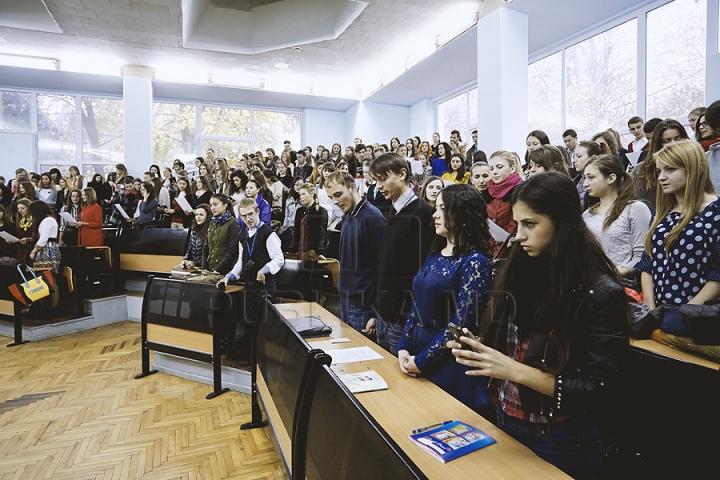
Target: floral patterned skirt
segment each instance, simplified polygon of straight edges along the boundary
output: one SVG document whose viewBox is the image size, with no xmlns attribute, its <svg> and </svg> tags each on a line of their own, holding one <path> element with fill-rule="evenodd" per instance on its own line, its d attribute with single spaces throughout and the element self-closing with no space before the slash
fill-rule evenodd
<svg viewBox="0 0 720 480">
<path fill-rule="evenodd" d="M 50 241 L 36 254 L 33 265 L 33 268 L 47 268 L 52 269 L 53 273 L 58 274 L 60 269 L 61 255 L 57 242 Z"/>
</svg>

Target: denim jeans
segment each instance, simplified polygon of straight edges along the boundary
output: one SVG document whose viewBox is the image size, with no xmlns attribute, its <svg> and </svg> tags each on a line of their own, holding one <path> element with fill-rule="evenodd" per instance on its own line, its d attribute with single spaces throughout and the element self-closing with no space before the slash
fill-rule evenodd
<svg viewBox="0 0 720 480">
<path fill-rule="evenodd" d="M 397 356 L 399 340 L 403 332 L 403 325 L 396 325 L 385 321 L 378 317 L 376 321 L 376 329 L 377 343 L 394 355 Z"/>
<path fill-rule="evenodd" d="M 342 321 L 361 333 L 366 327 L 368 321 L 375 316 L 371 308 L 360 305 L 356 298 L 352 298 L 348 299 L 346 296 L 340 295 L 340 316 Z"/>
<path fill-rule="evenodd" d="M 580 414 L 559 422 L 547 424 L 536 424 L 521 420 L 506 414 L 502 409 L 498 407 L 498 426 L 505 432 L 527 447 L 540 457 L 576 479 L 594 479 L 599 478 L 604 449 L 600 433 L 596 427 L 591 414 L 587 413 Z"/>
</svg>

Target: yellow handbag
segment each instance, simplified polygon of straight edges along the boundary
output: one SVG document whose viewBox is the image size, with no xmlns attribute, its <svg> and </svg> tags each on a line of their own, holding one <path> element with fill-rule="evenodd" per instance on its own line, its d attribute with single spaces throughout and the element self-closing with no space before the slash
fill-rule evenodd
<svg viewBox="0 0 720 480">
<path fill-rule="evenodd" d="M 8 288 L 10 292 L 17 301 L 26 306 L 30 305 L 34 302 L 49 296 L 54 292 L 54 282 L 51 271 L 44 271 L 39 278 L 33 269 L 26 265 L 22 264 L 17 266 L 19 272 L 24 281 L 10 286 Z M 33 278 L 28 281 L 23 271 L 22 266 L 26 268 Z"/>
</svg>

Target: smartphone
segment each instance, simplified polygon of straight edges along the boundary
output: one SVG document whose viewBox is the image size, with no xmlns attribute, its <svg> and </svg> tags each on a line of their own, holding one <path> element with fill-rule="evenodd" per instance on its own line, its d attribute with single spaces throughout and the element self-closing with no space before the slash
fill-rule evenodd
<svg viewBox="0 0 720 480">
<path fill-rule="evenodd" d="M 449 323 L 448 328 L 454 340 L 462 345 L 462 349 L 471 350 L 470 346 L 460 341 L 460 337 L 464 335 L 461 328 L 457 325 L 453 323 Z M 467 335 L 469 338 L 473 338 L 472 333 Z"/>
</svg>

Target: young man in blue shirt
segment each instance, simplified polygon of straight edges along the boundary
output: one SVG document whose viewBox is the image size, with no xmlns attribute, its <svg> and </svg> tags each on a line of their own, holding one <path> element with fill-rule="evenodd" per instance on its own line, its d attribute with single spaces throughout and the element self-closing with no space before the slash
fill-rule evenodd
<svg viewBox="0 0 720 480">
<path fill-rule="evenodd" d="M 358 193 L 354 178 L 349 173 L 342 171 L 335 171 L 325 181 L 325 188 L 328 195 L 343 212 L 339 251 L 340 272 L 338 282 L 338 291 L 340 295 L 340 306 L 341 320 L 360 332 L 370 336 L 374 334 L 376 318 L 372 308 L 376 297 L 379 256 L 381 244 L 386 222 L 382 213 Z"/>
</svg>

